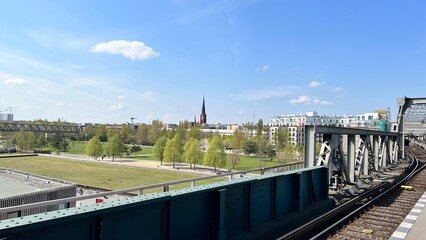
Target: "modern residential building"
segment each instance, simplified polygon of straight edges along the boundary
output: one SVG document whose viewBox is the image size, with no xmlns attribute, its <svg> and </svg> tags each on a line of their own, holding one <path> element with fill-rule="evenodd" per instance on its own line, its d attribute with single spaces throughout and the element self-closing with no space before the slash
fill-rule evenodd
<svg viewBox="0 0 426 240">
<path fill-rule="evenodd" d="M 302 145 L 304 142 L 304 125 L 314 125 L 342 127 L 363 128 L 384 131 L 389 131 L 389 123 L 390 115 L 389 110 L 378 110 L 372 113 L 367 113 L 359 114 L 355 116 L 351 115 L 345 115 L 341 116 L 335 115 L 327 115 L 321 114 L 321 115 L 314 111 L 303 114 L 290 114 L 275 116 L 270 120 L 268 125 L 269 129 L 268 137 L 272 140 L 275 132 L 278 128 L 288 128 L 291 142 L 295 145 Z"/>
</svg>

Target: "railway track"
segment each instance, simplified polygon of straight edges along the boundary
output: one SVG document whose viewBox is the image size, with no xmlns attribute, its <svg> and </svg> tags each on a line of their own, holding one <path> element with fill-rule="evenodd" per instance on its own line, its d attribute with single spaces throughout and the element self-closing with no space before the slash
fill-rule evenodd
<svg viewBox="0 0 426 240">
<path fill-rule="evenodd" d="M 418 148 L 410 147 L 410 155 L 418 160 L 419 164 L 415 172 L 416 174 L 403 184 L 409 186 L 409 188 L 403 188 L 396 186 L 396 189 L 382 196 L 360 214 L 354 217 L 341 228 L 330 233 L 329 233 L 327 237 L 320 236 L 318 237 L 335 240 L 348 239 L 389 239 L 393 233 L 404 219 L 407 216 L 418 200 L 426 190 L 426 171 L 421 171 L 426 162 L 425 153 Z"/>
<path fill-rule="evenodd" d="M 277 239 L 327 239 L 338 240 L 345 239 L 349 240 L 356 239 L 389 239 L 393 233 L 408 214 L 426 190 L 426 170 L 422 171 L 426 166 L 426 153 L 419 148 L 411 147 L 407 151 L 413 160 L 410 168 L 411 172 L 401 180 L 395 182 L 392 186 L 384 184 L 379 185 L 372 189 L 370 193 L 366 192 L 358 201 L 356 198 L 319 217 L 287 234 Z M 401 188 L 401 185 L 406 185 L 413 188 Z"/>
</svg>

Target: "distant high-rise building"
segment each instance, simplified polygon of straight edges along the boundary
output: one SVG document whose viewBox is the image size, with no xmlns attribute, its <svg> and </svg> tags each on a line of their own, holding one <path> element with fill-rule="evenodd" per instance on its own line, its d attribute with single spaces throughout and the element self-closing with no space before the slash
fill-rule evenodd
<svg viewBox="0 0 426 240">
<path fill-rule="evenodd" d="M 207 122 L 207 118 L 205 108 L 205 99 L 203 95 L 203 97 L 202 110 L 200 116 L 200 125 L 202 125 L 202 126 L 206 124 Z"/>
<path fill-rule="evenodd" d="M 13 114 L 5 113 L 0 113 L 0 121 L 13 121 Z"/>
</svg>

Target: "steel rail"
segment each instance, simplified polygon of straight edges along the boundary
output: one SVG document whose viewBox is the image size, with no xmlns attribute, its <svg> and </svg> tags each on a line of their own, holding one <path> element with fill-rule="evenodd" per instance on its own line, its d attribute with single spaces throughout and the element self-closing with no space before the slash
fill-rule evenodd
<svg viewBox="0 0 426 240">
<path fill-rule="evenodd" d="M 368 207 L 376 201 L 390 192 L 398 188 L 412 178 L 413 176 L 426 167 L 426 165 L 425 165 L 420 168 L 419 167 L 419 161 L 412 152 L 413 151 L 409 150 L 411 154 L 412 158 L 413 163 L 414 162 L 415 166 L 413 170 L 404 178 L 396 184 L 395 184 L 391 187 L 382 193 L 372 199 L 344 217 L 317 234 L 313 237 L 310 239 L 320 239 L 326 234 L 340 225 L 344 222 L 351 217 L 352 217 Z"/>
<path fill-rule="evenodd" d="M 380 184 L 369 191 L 367 191 L 345 203 L 322 215 L 297 228 L 286 234 L 281 236 L 276 239 L 301 239 L 306 236 L 308 232 L 310 232 L 315 229 L 326 223 L 337 216 L 357 206 L 361 200 L 368 198 L 380 191 L 381 193 L 372 199 L 343 217 L 338 220 L 331 225 L 309 239 L 318 239 L 322 237 L 327 233 L 334 229 L 340 225 L 348 219 L 361 211 L 373 203 L 380 198 L 401 185 L 410 179 L 414 175 L 419 171 L 418 169 L 419 163 L 416 157 L 411 152 L 415 166 L 413 170 L 403 179 L 396 184 L 390 187 L 388 182 Z M 413 165 L 411 163 L 407 170 Z M 426 165 L 421 168 L 422 170 Z"/>
</svg>

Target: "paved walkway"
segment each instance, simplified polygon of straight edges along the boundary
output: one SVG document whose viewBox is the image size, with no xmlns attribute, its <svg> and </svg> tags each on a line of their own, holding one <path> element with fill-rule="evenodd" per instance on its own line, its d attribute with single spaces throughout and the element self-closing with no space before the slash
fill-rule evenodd
<svg viewBox="0 0 426 240">
<path fill-rule="evenodd" d="M 190 169 L 188 164 L 183 163 L 179 163 L 175 164 L 175 168 L 170 164 L 166 164 L 160 165 L 160 162 L 155 160 L 142 160 L 127 158 L 117 158 L 113 161 L 109 158 L 100 159 L 95 160 L 86 156 L 80 155 L 58 154 L 38 154 L 41 156 L 52 157 L 56 157 L 68 159 L 86 161 L 99 163 L 104 164 L 110 164 L 124 166 L 140 167 L 141 168 L 153 169 L 169 171 L 181 172 L 202 175 L 210 176 L 215 174 L 214 169 L 204 166 L 196 166 L 196 170 Z M 228 171 L 223 169 L 218 169 L 218 171 Z"/>
<path fill-rule="evenodd" d="M 425 230 L 426 222 L 426 211 L 424 208 L 426 204 L 426 191 L 415 205 L 411 211 L 397 229 L 391 236 L 390 240 L 409 240 L 426 239 L 426 228 Z"/>
</svg>

